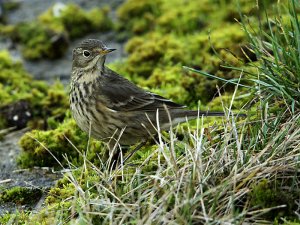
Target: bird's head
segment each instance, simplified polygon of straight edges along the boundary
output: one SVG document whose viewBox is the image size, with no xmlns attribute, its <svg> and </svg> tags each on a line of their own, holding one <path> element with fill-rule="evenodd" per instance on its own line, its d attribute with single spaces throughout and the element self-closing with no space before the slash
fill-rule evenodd
<svg viewBox="0 0 300 225">
<path fill-rule="evenodd" d="M 117 49 L 115 49 L 107 48 L 100 40 L 92 39 L 88 39 L 83 41 L 80 45 L 73 50 L 73 67 L 79 68 L 85 70 L 89 70 L 94 68 L 98 66 L 99 67 L 103 66 L 105 62 L 106 54 L 107 54 Z"/>
</svg>

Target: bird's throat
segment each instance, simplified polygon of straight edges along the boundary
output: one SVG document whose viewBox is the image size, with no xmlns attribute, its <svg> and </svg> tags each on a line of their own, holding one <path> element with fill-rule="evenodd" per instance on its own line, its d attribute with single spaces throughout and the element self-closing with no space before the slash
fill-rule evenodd
<svg viewBox="0 0 300 225">
<path fill-rule="evenodd" d="M 99 58 L 96 64 L 96 67 L 101 71 L 103 71 L 105 63 L 106 57 L 107 56 L 103 56 Z"/>
<path fill-rule="evenodd" d="M 87 66 L 82 68 L 74 67 L 73 66 L 72 73 L 72 78 L 73 82 L 79 84 L 81 83 L 95 81 L 99 75 L 99 71 L 101 75 L 105 69 L 105 65 L 104 67 L 105 61 L 105 56 L 98 56 L 100 57 L 96 57 L 92 60 L 91 60 Z"/>
</svg>

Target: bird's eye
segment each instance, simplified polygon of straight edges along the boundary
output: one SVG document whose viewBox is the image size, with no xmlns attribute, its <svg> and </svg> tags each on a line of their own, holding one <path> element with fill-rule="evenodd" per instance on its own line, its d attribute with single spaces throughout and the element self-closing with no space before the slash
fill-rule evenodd
<svg viewBox="0 0 300 225">
<path fill-rule="evenodd" d="M 90 52 L 86 50 L 83 51 L 83 56 L 85 57 L 89 57 L 90 56 Z"/>
</svg>

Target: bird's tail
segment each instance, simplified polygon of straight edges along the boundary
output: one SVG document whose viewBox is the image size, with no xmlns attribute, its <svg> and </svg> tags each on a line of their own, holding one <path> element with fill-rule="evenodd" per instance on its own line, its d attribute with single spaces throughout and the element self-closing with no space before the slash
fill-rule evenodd
<svg viewBox="0 0 300 225">
<path fill-rule="evenodd" d="M 174 113 L 174 117 L 172 118 L 177 118 L 184 117 L 190 119 L 191 119 L 204 116 L 225 116 L 225 113 L 223 112 L 204 111 L 192 110 L 181 110 L 179 111 L 175 111 Z"/>
<path fill-rule="evenodd" d="M 225 113 L 224 112 L 210 111 L 204 111 L 192 110 L 188 110 L 184 115 L 188 117 L 196 117 L 200 116 L 198 117 L 207 116 L 225 116 Z"/>
<path fill-rule="evenodd" d="M 209 117 L 214 116 L 218 117 L 227 115 L 223 112 L 213 111 L 207 111 L 189 110 L 181 110 L 179 111 L 178 111 L 171 113 L 171 118 L 173 118 L 173 120 L 172 122 L 176 124 L 179 123 L 186 122 L 186 120 L 195 119 L 199 117 L 200 119 L 203 115 L 204 117 L 211 116 Z M 246 117 L 246 115 L 244 114 L 233 114 L 233 116 L 242 117 Z"/>
</svg>

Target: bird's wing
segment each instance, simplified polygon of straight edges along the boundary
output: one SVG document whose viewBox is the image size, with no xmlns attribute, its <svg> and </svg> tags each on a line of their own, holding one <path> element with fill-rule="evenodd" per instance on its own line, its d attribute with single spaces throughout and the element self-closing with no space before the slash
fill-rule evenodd
<svg viewBox="0 0 300 225">
<path fill-rule="evenodd" d="M 100 98 L 105 100 L 105 106 L 113 110 L 120 111 L 133 111 L 137 110 L 144 111 L 155 111 L 158 109 L 163 109 L 164 105 L 168 108 L 182 108 L 186 106 L 175 103 L 170 100 L 158 95 L 144 90 L 138 87 L 126 79 L 120 76 L 111 70 L 105 71 L 111 75 L 105 76 L 97 94 Z"/>
</svg>

